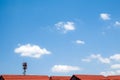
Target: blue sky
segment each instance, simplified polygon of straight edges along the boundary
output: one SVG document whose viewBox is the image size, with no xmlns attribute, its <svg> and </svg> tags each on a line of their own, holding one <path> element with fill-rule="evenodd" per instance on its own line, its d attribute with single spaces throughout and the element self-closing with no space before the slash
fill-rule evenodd
<svg viewBox="0 0 120 80">
<path fill-rule="evenodd" d="M 0 74 L 22 74 L 23 70 L 22 69 L 22 63 L 27 61 L 28 65 L 27 74 L 32 74 L 61 75 L 84 74 L 94 74 L 113 75 L 120 74 L 120 17 L 120 13 L 119 6 L 120 0 L 91 0 L 93 1 L 87 0 L 0 0 L 0 56 Z"/>
</svg>

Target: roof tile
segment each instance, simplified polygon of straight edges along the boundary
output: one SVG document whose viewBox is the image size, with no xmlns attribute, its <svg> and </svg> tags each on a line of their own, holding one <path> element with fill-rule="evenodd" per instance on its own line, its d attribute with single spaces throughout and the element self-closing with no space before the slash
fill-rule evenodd
<svg viewBox="0 0 120 80">
<path fill-rule="evenodd" d="M 75 77 L 79 78 L 81 80 L 105 80 L 106 78 L 104 76 L 100 75 L 72 75 Z"/>
<path fill-rule="evenodd" d="M 49 80 L 49 77 L 48 76 L 44 76 L 32 75 L 2 75 L 2 78 L 5 80 L 22 80 L 20 79 L 25 80 Z"/>
<path fill-rule="evenodd" d="M 52 76 L 51 75 L 50 80 L 70 80 L 71 76 Z"/>
<path fill-rule="evenodd" d="M 120 75 L 116 75 L 112 76 L 108 76 L 107 79 L 110 80 L 120 80 Z"/>
</svg>

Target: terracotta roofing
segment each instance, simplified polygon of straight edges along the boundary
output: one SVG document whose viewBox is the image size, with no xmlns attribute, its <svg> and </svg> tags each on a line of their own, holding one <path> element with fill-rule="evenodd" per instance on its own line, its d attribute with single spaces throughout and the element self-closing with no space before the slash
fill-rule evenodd
<svg viewBox="0 0 120 80">
<path fill-rule="evenodd" d="M 101 75 L 83 75 L 78 74 L 74 75 L 72 77 L 70 76 L 51 76 L 50 78 L 46 75 L 2 75 L 0 76 L 0 80 L 120 80 L 120 75 L 109 76 L 105 77 Z"/>
<path fill-rule="evenodd" d="M 0 77 L 4 80 L 49 80 L 49 77 L 48 76 L 44 76 L 32 75 L 3 75 Z"/>
<path fill-rule="evenodd" d="M 50 80 L 70 80 L 71 76 L 52 76 L 51 75 Z"/>
<path fill-rule="evenodd" d="M 79 78 L 81 80 L 105 80 L 107 78 L 101 75 L 72 75 L 75 77 Z"/>
<path fill-rule="evenodd" d="M 108 76 L 107 79 L 110 80 L 120 80 L 120 75 L 116 75 L 112 76 Z"/>
</svg>

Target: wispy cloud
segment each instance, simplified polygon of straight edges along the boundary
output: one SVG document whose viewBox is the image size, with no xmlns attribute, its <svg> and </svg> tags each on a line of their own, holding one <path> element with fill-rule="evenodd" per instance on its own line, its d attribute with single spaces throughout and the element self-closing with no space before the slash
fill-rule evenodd
<svg viewBox="0 0 120 80">
<path fill-rule="evenodd" d="M 115 54 L 111 56 L 110 55 L 110 59 L 117 61 L 120 61 L 120 54 Z"/>
<path fill-rule="evenodd" d="M 109 58 L 105 58 L 103 57 L 99 54 L 93 54 L 84 59 L 82 59 L 82 61 L 89 62 L 91 62 L 93 60 L 97 60 L 101 62 L 102 63 L 109 64 L 110 63 L 110 59 Z"/>
<path fill-rule="evenodd" d="M 91 55 L 84 59 L 82 59 L 82 61 L 87 62 L 92 62 L 93 60 L 97 60 L 102 63 L 109 64 L 107 66 L 109 67 L 108 71 L 103 71 L 99 73 L 106 76 L 109 75 L 116 75 L 120 74 L 120 63 L 119 65 L 120 58 L 120 54 L 115 54 L 105 58 L 106 57 L 104 57 L 99 54 L 91 54 Z"/>
<path fill-rule="evenodd" d="M 111 61 L 120 61 L 120 54 L 115 54 L 110 56 L 106 58 L 105 58 L 99 54 L 92 54 L 86 58 L 85 58 L 81 60 L 87 62 L 91 62 L 91 61 L 96 59 L 100 61 L 102 63 L 111 63 Z"/>
<path fill-rule="evenodd" d="M 75 40 L 76 44 L 80 44 L 81 45 L 85 44 L 85 41 L 81 40 L 76 40 L 76 42 Z"/>
<path fill-rule="evenodd" d="M 80 70 L 80 68 L 76 66 L 63 65 L 54 65 L 52 68 L 52 72 L 65 73 L 71 72 L 72 71 L 76 71 Z"/>
<path fill-rule="evenodd" d="M 120 75 L 120 64 L 113 64 L 110 66 L 111 70 L 109 71 L 105 71 L 99 73 L 106 76 L 111 75 Z"/>
<path fill-rule="evenodd" d="M 120 21 L 116 21 L 114 24 L 114 26 L 119 27 L 120 27 Z"/>
<path fill-rule="evenodd" d="M 101 13 L 100 16 L 101 19 L 104 20 L 110 20 L 111 18 L 110 19 L 110 14 L 106 13 Z"/>
<path fill-rule="evenodd" d="M 35 58 L 39 58 L 43 55 L 48 54 L 52 53 L 51 52 L 44 48 L 41 48 L 37 45 L 25 44 L 26 45 L 22 45 L 17 48 L 15 48 L 14 52 L 20 54 L 22 56 L 31 57 Z"/>
<path fill-rule="evenodd" d="M 55 25 L 58 31 L 59 30 L 63 32 L 63 33 L 67 33 L 69 31 L 74 31 L 75 29 L 75 27 L 74 22 L 66 21 L 68 22 L 59 22 L 55 24 Z"/>
<path fill-rule="evenodd" d="M 100 72 L 100 74 L 105 76 L 112 75 L 120 75 L 120 70 L 113 70 L 109 71 L 106 71 Z"/>
<path fill-rule="evenodd" d="M 120 64 L 113 64 L 112 66 L 111 64 L 111 69 L 120 69 Z"/>
<path fill-rule="evenodd" d="M 105 76 L 112 75 L 116 75 L 120 73 L 117 71 L 102 71 L 104 72 L 100 72 L 100 74 Z"/>
</svg>

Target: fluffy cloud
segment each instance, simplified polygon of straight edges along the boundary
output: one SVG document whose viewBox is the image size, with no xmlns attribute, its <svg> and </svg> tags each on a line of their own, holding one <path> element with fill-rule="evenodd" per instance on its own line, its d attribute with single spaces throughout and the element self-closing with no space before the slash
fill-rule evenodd
<svg viewBox="0 0 120 80">
<path fill-rule="evenodd" d="M 37 58 L 41 57 L 41 56 L 46 54 L 50 54 L 50 51 L 46 50 L 45 48 L 41 48 L 37 45 L 25 44 L 26 45 L 22 45 L 15 49 L 14 52 L 20 54 L 22 56 L 30 57 Z"/>
<path fill-rule="evenodd" d="M 110 20 L 110 14 L 105 13 L 101 13 L 100 16 L 101 19 L 104 20 Z"/>
<path fill-rule="evenodd" d="M 108 58 L 104 58 L 99 54 L 93 54 L 91 55 L 87 58 L 81 60 L 84 61 L 89 62 L 95 59 L 100 61 L 102 63 L 109 64 L 110 63 L 110 59 Z"/>
<path fill-rule="evenodd" d="M 65 33 L 69 31 L 71 31 L 75 30 L 75 27 L 74 22 L 73 22 L 67 21 L 69 22 L 59 22 L 56 24 L 54 25 L 56 26 L 58 30 L 63 31 Z"/>
<path fill-rule="evenodd" d="M 80 68 L 76 66 L 63 65 L 54 65 L 52 68 L 52 72 L 54 72 L 67 73 L 72 71 L 76 71 L 80 70 Z"/>
<path fill-rule="evenodd" d="M 76 43 L 79 44 L 85 44 L 85 42 L 81 40 L 76 40 Z"/>
<path fill-rule="evenodd" d="M 114 25 L 117 27 L 120 27 L 120 22 L 118 21 L 116 21 Z"/>
</svg>

